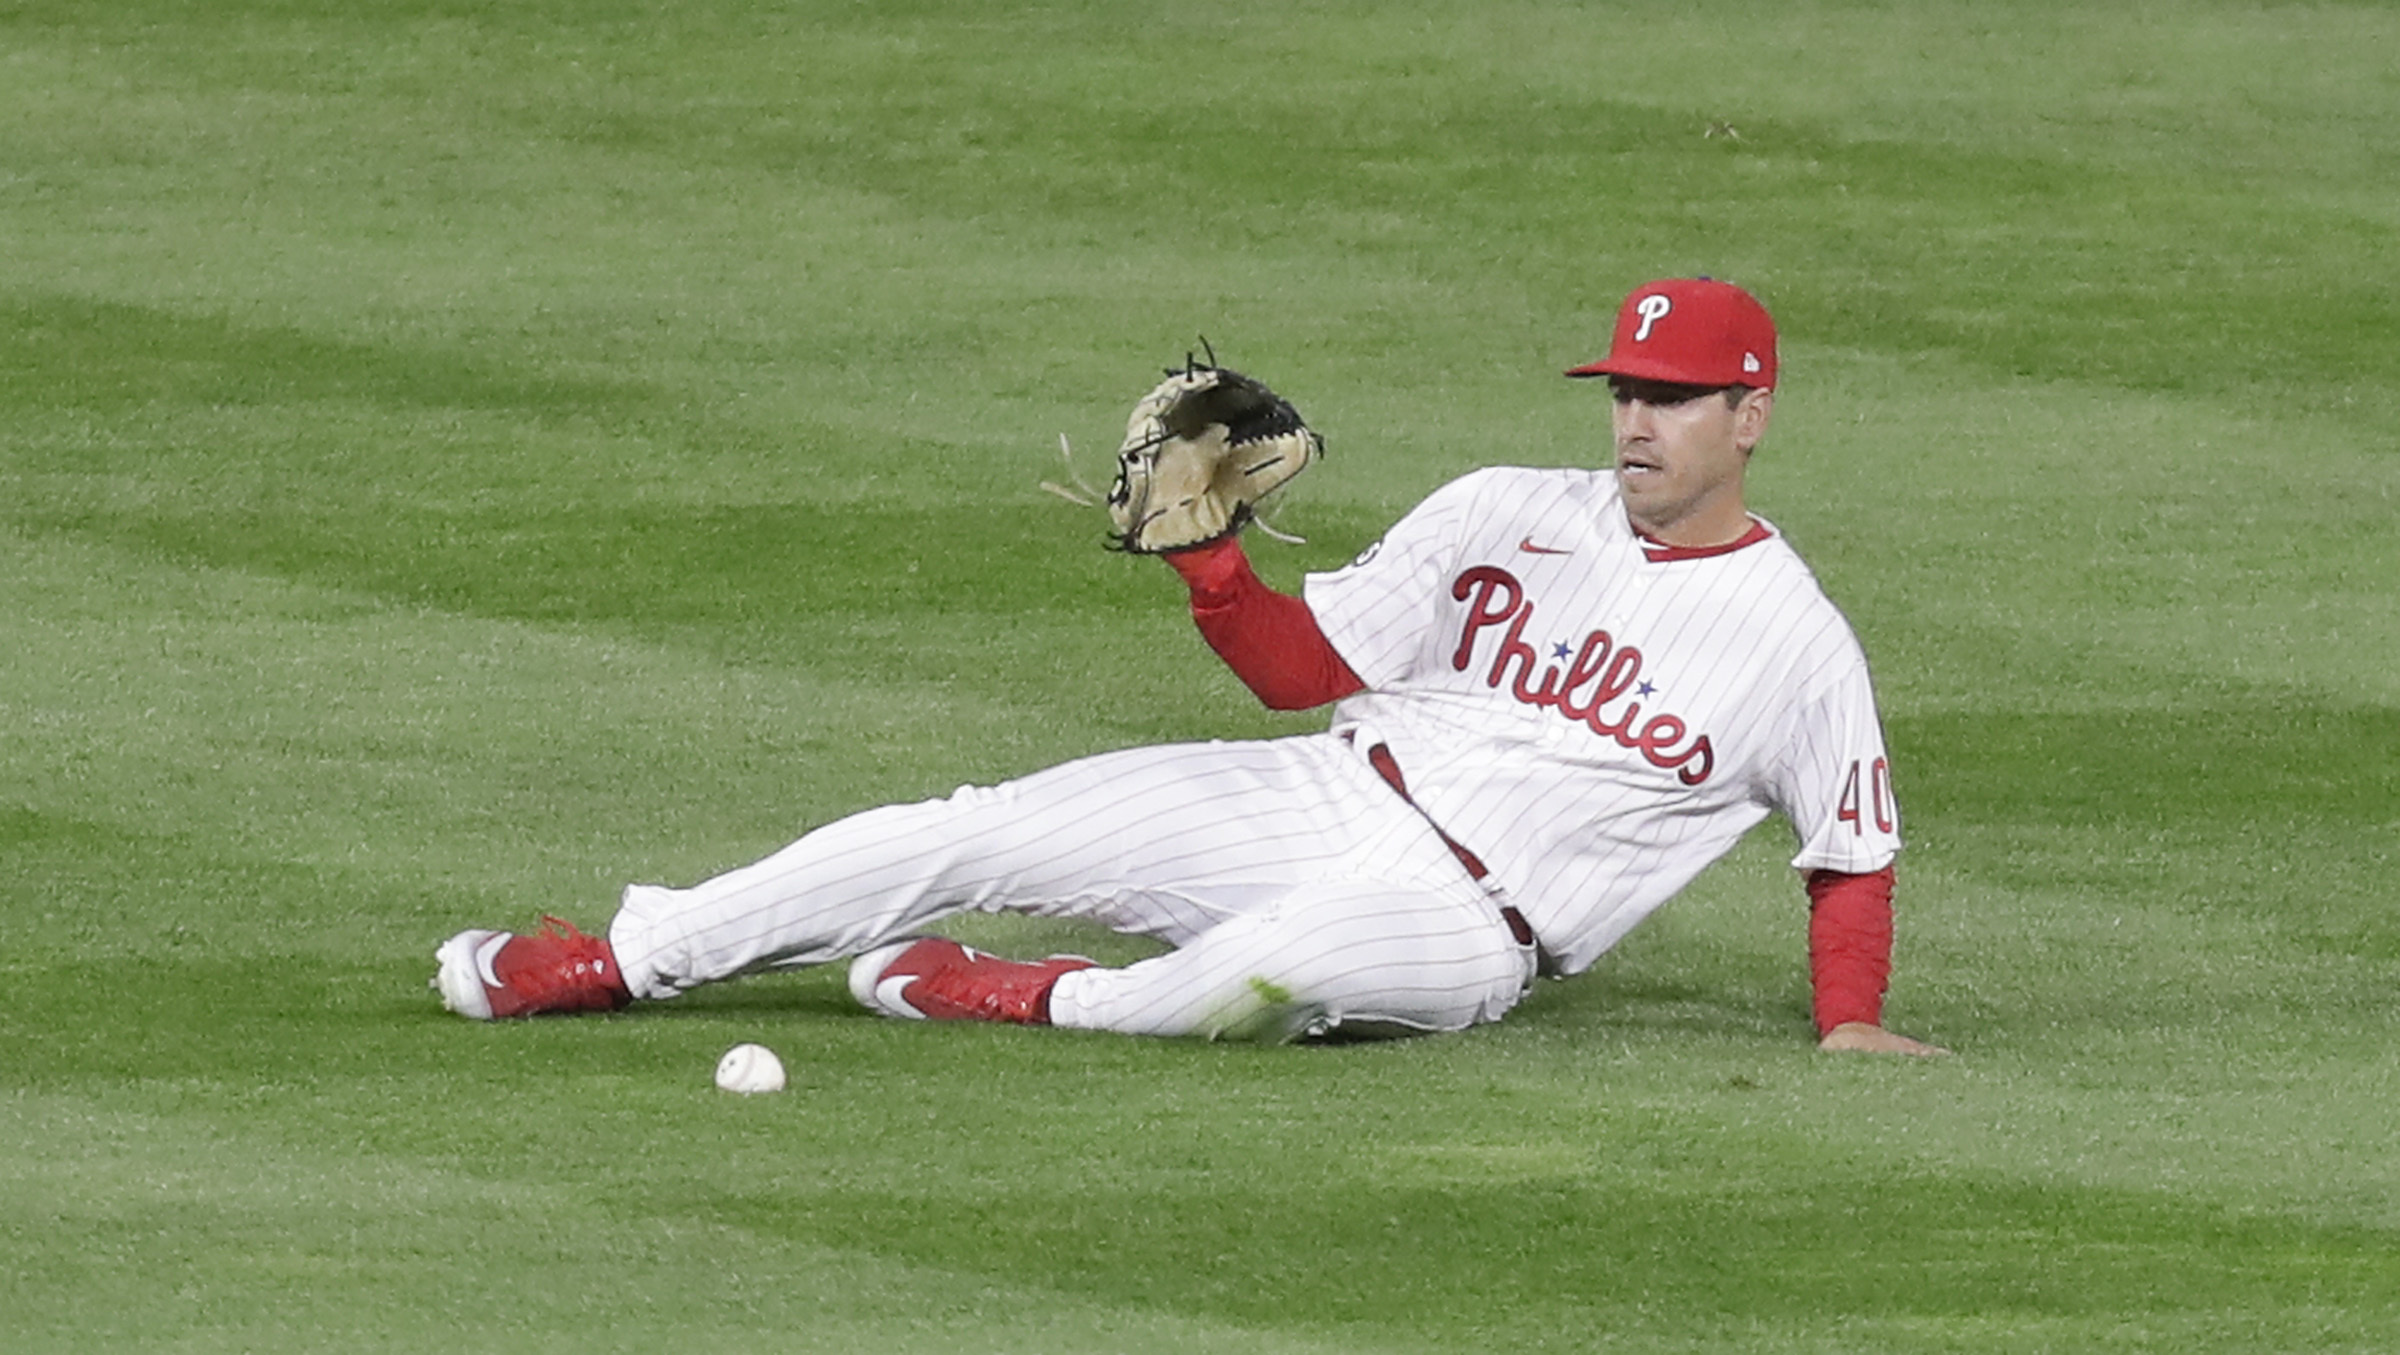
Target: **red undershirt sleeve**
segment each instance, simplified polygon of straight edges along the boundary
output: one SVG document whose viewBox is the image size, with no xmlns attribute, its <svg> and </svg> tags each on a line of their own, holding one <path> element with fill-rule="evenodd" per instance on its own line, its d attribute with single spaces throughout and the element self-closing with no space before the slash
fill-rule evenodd
<svg viewBox="0 0 2400 1355">
<path fill-rule="evenodd" d="M 1365 690 L 1365 685 L 1327 640 L 1303 599 L 1274 591 L 1257 577 L 1235 537 L 1164 557 L 1189 586 L 1191 611 L 1203 638 L 1265 706 L 1281 711 L 1316 707 Z"/>
<path fill-rule="evenodd" d="M 1890 865 L 1867 875 L 1818 870 L 1807 873 L 1806 887 L 1811 899 L 1809 946 L 1815 1024 L 1820 1035 L 1848 1021 L 1879 1025 L 1890 971 L 1893 934 L 1894 870 Z"/>
</svg>

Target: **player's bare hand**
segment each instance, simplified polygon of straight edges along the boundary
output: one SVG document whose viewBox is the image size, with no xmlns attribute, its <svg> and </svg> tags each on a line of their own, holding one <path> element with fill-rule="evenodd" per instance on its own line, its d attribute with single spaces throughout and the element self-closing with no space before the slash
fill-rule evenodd
<svg viewBox="0 0 2400 1355">
<path fill-rule="evenodd" d="M 1848 1022 L 1834 1027 L 1820 1039 L 1819 1050 L 1835 1052 L 1859 1052 L 1927 1057 L 1948 1055 L 1947 1049 L 1913 1039 L 1865 1022 Z"/>
</svg>

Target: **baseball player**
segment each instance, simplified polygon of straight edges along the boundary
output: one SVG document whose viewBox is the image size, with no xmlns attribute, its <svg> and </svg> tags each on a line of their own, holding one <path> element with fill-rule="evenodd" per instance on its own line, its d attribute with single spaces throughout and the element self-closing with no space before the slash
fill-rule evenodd
<svg viewBox="0 0 2400 1355">
<path fill-rule="evenodd" d="M 1146 1034 L 1269 1039 L 1454 1030 L 1505 1016 L 1539 974 L 1577 974 L 1773 812 L 1793 825 L 1806 895 L 1815 1029 L 1821 1048 L 1916 1054 L 1944 1052 L 1883 1028 L 1899 818 L 1867 664 L 1847 623 L 1779 532 L 1745 508 L 1744 471 L 1772 413 L 1778 350 L 1771 317 L 1750 293 L 1719 280 L 1671 279 L 1638 287 L 1621 306 L 1607 355 L 1568 374 L 1606 379 L 1613 396 L 1614 463 L 1602 469 L 1484 468 L 1438 489 L 1344 569 L 1310 575 L 1298 597 L 1266 587 L 1232 533 L 1164 556 L 1186 583 L 1202 636 L 1268 707 L 1334 707 L 1326 732 L 1274 740 L 1129 748 L 923 803 L 879 807 L 822 826 L 764 859 L 684 889 L 631 885 L 604 938 L 550 918 L 538 933 L 467 930 L 439 947 L 437 985 L 451 1010 L 479 1019 L 618 1008 L 738 975 L 850 959 L 849 989 L 865 1007 L 892 1017 L 1004 1021 Z M 1164 954 L 1120 968 L 1069 956 L 1014 962 L 924 931 L 967 909 L 1079 918 L 1167 943 Z"/>
</svg>

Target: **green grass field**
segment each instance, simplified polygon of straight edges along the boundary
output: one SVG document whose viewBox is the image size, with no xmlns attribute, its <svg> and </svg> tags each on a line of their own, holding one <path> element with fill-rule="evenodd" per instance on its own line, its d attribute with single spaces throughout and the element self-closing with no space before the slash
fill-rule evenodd
<svg viewBox="0 0 2400 1355">
<path fill-rule="evenodd" d="M 2400 1348 L 2400 606 L 2391 533 L 2400 503 L 2400 10 L 2384 3 L 1747 3 L 1142 3 L 25 0 L 0 9 L 0 1348 L 47 1351 L 2386 1352 Z M 1279 585 L 1346 558 L 1431 487 L 1479 463 L 1585 463 L 1603 453 L 1605 400 L 1557 372 L 1603 348 L 1613 302 L 1643 278 L 1701 271 L 1745 281 L 1778 311 L 1787 372 L 1752 498 L 1813 560 L 1876 662 L 1909 828 L 1891 1023 L 1958 1054 L 1906 1063 L 1814 1053 L 1787 829 L 1771 824 L 1583 979 L 1545 986 L 1504 1026 L 1404 1044 L 1263 1048 L 881 1022 L 852 1008 L 835 971 L 753 980 L 618 1018 L 481 1026 L 447 1016 L 425 986 L 442 937 L 556 911 L 596 928 L 629 879 L 682 883 L 749 861 L 828 817 L 1131 743 L 1312 728 L 1259 710 L 1195 637 L 1167 570 L 1100 551 L 1100 519 L 1039 492 L 1066 431 L 1099 467 L 1131 400 L 1199 339 L 1294 397 L 1332 444 L 1254 556 Z M 718 1053 L 748 1039 L 783 1053 L 794 1094 L 735 1099 L 709 1085 Z M 1138 955 L 1108 936 L 986 919 L 963 935 Z"/>
</svg>

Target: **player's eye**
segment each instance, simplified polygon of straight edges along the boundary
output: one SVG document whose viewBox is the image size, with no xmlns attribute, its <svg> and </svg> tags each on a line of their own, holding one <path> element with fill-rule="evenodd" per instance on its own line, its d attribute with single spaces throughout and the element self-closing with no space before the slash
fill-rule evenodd
<svg viewBox="0 0 2400 1355">
<path fill-rule="evenodd" d="M 1714 387 L 1625 378 L 1612 378 L 1611 388 L 1614 401 L 1621 405 L 1637 400 L 1655 407 L 1678 406 L 1714 393 Z"/>
</svg>

